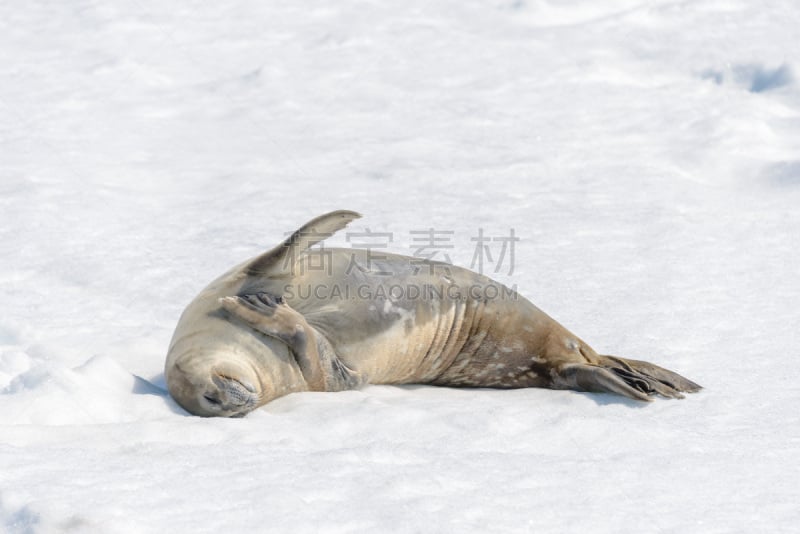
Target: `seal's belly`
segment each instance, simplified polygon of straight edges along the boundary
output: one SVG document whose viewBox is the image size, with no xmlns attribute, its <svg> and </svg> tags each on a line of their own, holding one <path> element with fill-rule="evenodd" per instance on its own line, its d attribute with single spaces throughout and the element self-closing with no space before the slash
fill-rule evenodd
<svg viewBox="0 0 800 534">
<path fill-rule="evenodd" d="M 497 307 L 496 301 L 504 301 L 516 293 L 484 276 L 450 265 L 438 264 L 432 269 L 426 264 L 423 269 L 414 264 L 415 258 L 387 255 L 384 263 L 372 262 L 369 269 L 364 268 L 364 251 L 334 249 L 330 265 L 330 273 L 324 277 L 309 268 L 306 275 L 297 277 L 280 289 L 288 303 L 330 342 L 337 355 L 348 367 L 365 374 L 371 383 L 422 383 L 435 381 L 458 359 L 474 352 L 491 330 L 491 325 L 498 315 L 490 310 Z"/>
<path fill-rule="evenodd" d="M 331 275 L 323 278 L 317 273 L 295 279 L 292 284 L 281 289 L 290 306 L 300 312 L 313 327 L 328 340 L 339 358 L 350 368 L 366 375 L 371 383 L 416 383 L 433 382 L 450 366 L 465 349 L 473 350 L 467 341 L 487 329 L 488 316 L 482 312 L 489 301 L 487 295 L 495 298 L 510 290 L 483 276 L 451 265 L 442 265 L 433 270 L 414 269 L 413 258 L 393 255 L 387 263 L 373 265 L 373 271 L 347 269 L 351 257 L 359 258 L 360 251 L 341 251 L 348 260 L 334 261 Z M 392 277 L 376 274 L 391 271 Z"/>
<path fill-rule="evenodd" d="M 380 315 L 384 315 L 386 328 L 372 336 L 354 341 L 343 337 L 333 342 L 339 357 L 357 370 L 366 373 L 372 383 L 419 383 L 432 382 L 450 366 L 462 350 L 471 330 L 471 321 L 475 314 L 476 302 L 455 300 L 425 301 L 419 302 L 410 308 L 404 307 L 405 303 L 388 300 L 383 303 Z M 380 303 L 367 305 L 379 307 Z"/>
</svg>

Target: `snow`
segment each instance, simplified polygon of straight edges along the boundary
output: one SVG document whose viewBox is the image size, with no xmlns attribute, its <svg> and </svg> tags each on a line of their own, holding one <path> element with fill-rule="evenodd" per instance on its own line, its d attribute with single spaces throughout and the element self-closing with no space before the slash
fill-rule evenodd
<svg viewBox="0 0 800 534">
<path fill-rule="evenodd" d="M 264 3 L 76 0 L 0 4 L 0 531 L 13 533 L 194 531 L 319 532 L 794 532 L 799 519 L 800 424 L 798 366 L 800 206 L 800 7 L 789 0 L 606 1 L 437 0 Z M 477 236 L 519 236 L 513 272 L 483 270 L 520 291 L 598 350 L 653 361 L 701 383 L 707 389 L 682 401 L 658 401 L 645 406 L 607 395 L 535 390 L 504 391 L 378 386 L 345 393 L 289 395 L 239 420 L 190 418 L 163 392 L 163 360 L 180 311 L 206 283 L 320 213 L 341 207 L 364 213 L 354 230 L 392 233 L 391 252 L 414 252 L 413 230 L 452 231 L 451 261 L 469 267 Z M 348 246 L 345 235 L 330 244 Z"/>
</svg>

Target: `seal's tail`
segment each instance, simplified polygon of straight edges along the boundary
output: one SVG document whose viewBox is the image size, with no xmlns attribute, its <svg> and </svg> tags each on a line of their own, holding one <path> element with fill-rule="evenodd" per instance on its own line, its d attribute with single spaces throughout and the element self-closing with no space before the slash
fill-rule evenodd
<svg viewBox="0 0 800 534">
<path fill-rule="evenodd" d="M 621 358 L 614 356 L 600 356 L 597 363 L 587 364 L 571 364 L 564 367 L 560 374 L 565 383 L 575 389 L 584 391 L 616 393 L 639 401 L 651 401 L 654 394 L 669 398 L 683 398 L 682 393 L 691 393 L 699 391 L 702 387 L 694 382 L 678 374 L 648 362 Z"/>
</svg>

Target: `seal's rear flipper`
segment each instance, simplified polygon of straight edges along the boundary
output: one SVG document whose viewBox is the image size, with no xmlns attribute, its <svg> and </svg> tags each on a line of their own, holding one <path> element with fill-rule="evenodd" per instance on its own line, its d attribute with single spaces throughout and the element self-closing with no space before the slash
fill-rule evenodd
<svg viewBox="0 0 800 534">
<path fill-rule="evenodd" d="M 301 254 L 317 243 L 329 237 L 338 231 L 346 227 L 350 222 L 362 216 L 357 212 L 345 210 L 339 210 L 316 217 L 297 230 L 281 244 L 254 259 L 246 268 L 248 274 L 252 276 L 263 275 L 276 276 L 291 274 L 295 263 Z"/>
<path fill-rule="evenodd" d="M 601 364 L 611 367 L 614 372 L 621 375 L 626 374 L 633 375 L 643 379 L 646 379 L 658 386 L 663 386 L 675 392 L 684 392 L 693 393 L 698 391 L 703 388 L 698 384 L 676 373 L 646 361 L 642 361 L 606 355 L 601 357 Z M 658 393 L 665 396 L 670 396 L 663 393 L 659 390 L 655 390 Z"/>
<path fill-rule="evenodd" d="M 651 396 L 658 395 L 669 398 L 683 398 L 682 392 L 695 392 L 700 390 L 701 386 L 673 372 L 647 362 L 625 359 L 612 356 L 600 356 L 598 364 L 571 364 L 561 368 L 559 386 L 582 391 L 616 393 L 639 401 L 652 401 Z"/>
</svg>

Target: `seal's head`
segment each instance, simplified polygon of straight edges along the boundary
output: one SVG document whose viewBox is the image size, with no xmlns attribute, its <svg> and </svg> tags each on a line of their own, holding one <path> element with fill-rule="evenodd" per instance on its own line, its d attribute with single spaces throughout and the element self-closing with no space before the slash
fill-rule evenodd
<svg viewBox="0 0 800 534">
<path fill-rule="evenodd" d="M 240 417 L 275 398 L 296 391 L 303 391 L 308 389 L 297 363 L 286 343 L 260 333 L 232 317 L 228 312 L 220 308 L 220 293 L 229 295 L 238 288 L 222 287 L 218 289 L 214 287 L 193 301 L 182 314 L 172 340 L 165 365 L 165 374 L 168 390 L 177 403 L 191 414 L 205 416 Z"/>
<path fill-rule="evenodd" d="M 211 357 L 196 357 L 179 359 L 167 372 L 166 377 L 168 388 L 172 396 L 184 409 L 193 414 L 203 416 L 242 417 L 272 397 L 260 381 L 254 369 L 246 364 L 234 360 Z"/>
<path fill-rule="evenodd" d="M 206 417 L 241 417 L 261 405 L 265 396 L 262 385 L 253 369 L 235 360 L 225 360 L 218 358 L 195 358 L 183 358 L 170 368 L 166 376 L 168 388 L 174 399 L 188 412 Z"/>
<path fill-rule="evenodd" d="M 308 391 L 310 387 L 295 356 L 281 336 L 265 333 L 239 317 L 234 317 L 221 303 L 230 302 L 232 297 L 248 294 L 281 295 L 281 290 L 294 274 L 294 262 L 302 253 L 327 236 L 343 228 L 361 215 L 350 211 L 340 210 L 315 218 L 272 249 L 235 267 L 212 282 L 186 307 L 178 322 L 169 348 L 165 365 L 165 375 L 170 395 L 189 413 L 202 416 L 240 417 L 271 400 L 296 391 Z M 284 302 L 279 298 L 268 303 L 273 308 Z"/>
</svg>

